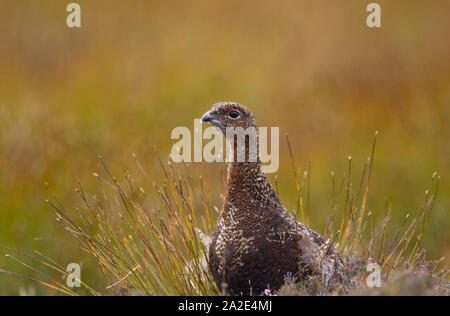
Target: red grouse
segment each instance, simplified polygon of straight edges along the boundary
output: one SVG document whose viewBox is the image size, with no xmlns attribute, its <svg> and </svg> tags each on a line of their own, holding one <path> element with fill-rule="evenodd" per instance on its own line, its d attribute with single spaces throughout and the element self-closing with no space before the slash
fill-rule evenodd
<svg viewBox="0 0 450 316">
<path fill-rule="evenodd" d="M 343 263 L 341 257 L 328 241 L 315 231 L 296 220 L 282 204 L 262 170 L 258 154 L 256 159 L 249 159 L 251 155 L 249 151 L 250 137 L 245 138 L 244 147 L 245 157 L 244 161 L 237 156 L 239 141 L 233 141 L 233 160 L 228 167 L 226 196 L 215 228 L 211 237 L 211 244 L 209 250 L 209 266 L 216 284 L 231 295 L 260 295 L 265 289 L 278 290 L 283 284 L 286 276 L 290 275 L 297 278 L 313 273 L 321 273 L 327 282 L 343 279 Z M 245 130 L 249 128 L 257 129 L 255 120 L 251 112 L 245 107 L 237 103 L 225 102 L 214 104 L 211 110 L 203 115 L 202 121 L 211 123 L 226 135 L 230 128 Z"/>
</svg>

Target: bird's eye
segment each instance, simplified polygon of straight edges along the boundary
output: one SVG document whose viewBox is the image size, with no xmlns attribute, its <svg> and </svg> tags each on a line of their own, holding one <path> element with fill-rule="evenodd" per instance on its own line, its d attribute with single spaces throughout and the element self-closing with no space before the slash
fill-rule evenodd
<svg viewBox="0 0 450 316">
<path fill-rule="evenodd" d="M 231 111 L 230 110 L 229 117 L 233 119 L 237 119 L 240 115 L 240 112 L 235 110 Z"/>
</svg>

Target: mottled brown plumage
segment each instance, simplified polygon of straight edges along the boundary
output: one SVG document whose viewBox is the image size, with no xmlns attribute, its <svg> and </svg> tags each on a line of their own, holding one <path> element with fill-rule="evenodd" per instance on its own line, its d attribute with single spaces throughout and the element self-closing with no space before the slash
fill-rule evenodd
<svg viewBox="0 0 450 316">
<path fill-rule="evenodd" d="M 322 274 L 326 282 L 342 279 L 343 263 L 339 255 L 329 242 L 313 230 L 296 220 L 284 207 L 261 169 L 259 158 L 254 162 L 237 162 L 236 155 L 237 148 L 235 143 L 234 148 L 234 162 L 229 163 L 228 169 L 226 197 L 215 228 L 212 235 L 209 253 L 209 265 L 215 281 L 220 288 L 225 288 L 230 295 L 259 295 L 266 289 L 277 290 L 283 285 L 285 277 L 289 275 L 299 278 L 314 272 Z M 203 121 L 209 122 L 226 134 L 226 127 L 256 127 L 256 123 L 251 112 L 245 107 L 236 103 L 224 102 L 216 104 L 202 117 Z M 245 144 L 246 158 L 248 158 L 248 139 Z"/>
</svg>

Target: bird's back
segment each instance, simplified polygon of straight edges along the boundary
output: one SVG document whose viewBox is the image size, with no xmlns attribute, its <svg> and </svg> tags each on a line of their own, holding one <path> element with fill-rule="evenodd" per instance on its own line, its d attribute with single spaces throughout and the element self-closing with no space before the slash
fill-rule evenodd
<svg viewBox="0 0 450 316">
<path fill-rule="evenodd" d="M 260 295 L 265 289 L 278 290 L 282 285 L 286 276 L 290 275 L 298 277 L 315 271 L 324 273 L 325 277 L 329 279 L 338 275 L 343 263 L 333 247 L 321 235 L 299 222 L 285 209 L 266 177 L 258 167 L 253 170 L 248 169 L 244 177 L 240 174 L 234 175 L 237 179 L 229 179 L 228 192 L 221 212 L 213 234 L 209 257 L 211 270 L 216 282 L 227 290 L 231 295 L 250 294 Z"/>
</svg>

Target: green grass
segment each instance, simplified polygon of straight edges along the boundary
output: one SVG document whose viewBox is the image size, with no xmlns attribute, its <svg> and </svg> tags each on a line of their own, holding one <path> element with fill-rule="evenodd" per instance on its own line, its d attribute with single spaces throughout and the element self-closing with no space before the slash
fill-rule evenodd
<svg viewBox="0 0 450 316">
<path fill-rule="evenodd" d="M 207 242 L 204 234 L 210 234 L 214 226 L 220 206 L 214 203 L 205 165 L 196 166 L 165 164 L 158 158 L 162 174 L 158 185 L 148 174 L 133 153 L 134 163 L 139 173 L 137 177 L 128 172 L 117 178 L 110 171 L 102 157 L 98 158 L 103 171 L 93 174 L 99 180 L 100 194 L 87 194 L 80 182 L 76 190 L 82 203 L 80 208 L 64 206 L 52 192 L 53 197 L 48 203 L 56 212 L 58 221 L 72 237 L 71 245 L 77 252 L 89 254 L 98 265 L 97 273 L 103 276 L 107 286 L 95 289 L 83 282 L 81 290 L 67 287 L 64 280 L 55 279 L 40 272 L 39 266 L 44 265 L 67 277 L 66 269 L 50 258 L 40 253 L 33 257 L 7 249 L 16 255 L 11 257 L 29 269 L 40 274 L 40 278 L 36 279 L 12 272 L 0 271 L 9 275 L 32 281 L 66 295 L 90 294 L 97 295 L 220 295 L 219 291 L 213 281 L 207 263 Z M 320 276 L 314 275 L 298 283 L 293 279 L 287 280 L 279 295 L 437 295 L 448 295 L 448 271 L 438 267 L 441 260 L 427 261 L 422 242 L 432 211 L 439 185 L 439 177 L 435 172 L 425 192 L 423 206 L 413 214 L 408 214 L 399 227 L 390 225 L 392 207 L 386 199 L 384 209 L 376 211 L 384 215 L 379 223 L 374 220 L 372 211 L 368 211 L 367 204 L 371 180 L 371 173 L 375 156 L 376 132 L 370 154 L 364 166 L 360 180 L 355 186 L 352 180 L 352 158 L 348 157 L 348 172 L 338 184 L 332 175 L 333 191 L 330 204 L 330 212 L 324 235 L 332 241 L 346 262 L 347 281 L 329 288 L 325 287 Z M 296 209 L 292 210 L 299 220 L 308 224 L 310 211 L 310 182 L 311 166 L 303 173 L 296 169 L 293 156 L 290 150 L 297 193 Z M 365 283 L 368 273 L 365 267 L 373 261 L 381 265 L 383 288 L 368 289 Z M 28 263 L 16 257 L 23 257 L 35 263 Z M 288 148 L 292 148 L 287 137 Z"/>
<path fill-rule="evenodd" d="M 80 181 L 92 205 L 91 196 L 104 197 L 102 184 L 91 172 L 103 173 L 96 156 L 102 155 L 114 175 L 123 183 L 122 173 L 128 169 L 161 209 L 163 205 L 152 186 L 135 166 L 131 151 L 137 154 L 150 179 L 162 187 L 164 175 L 152 149 L 155 144 L 164 160 L 171 148 L 170 131 L 177 126 L 192 127 L 192 118 L 199 118 L 215 101 L 232 100 L 249 106 L 261 126 L 279 126 L 282 134 L 289 133 L 297 178 L 294 175 L 287 142 L 280 142 L 280 171 L 268 179 L 277 186 L 280 198 L 287 208 L 321 233 L 326 233 L 331 203 L 336 203 L 329 237 L 340 229 L 345 210 L 345 229 L 350 211 L 346 192 L 349 180 L 354 184 L 350 191 L 356 199 L 372 131 L 380 130 L 364 218 L 371 214 L 363 238 L 384 221 L 386 200 L 391 213 L 385 240 L 392 241 L 408 213 L 408 223 L 417 216 L 424 202 L 424 192 L 435 170 L 441 175 L 439 193 L 421 242 L 431 260 L 445 257 L 440 266 L 450 265 L 450 178 L 449 69 L 450 41 L 442 41 L 442 30 L 450 30 L 449 1 L 381 1 L 383 28 L 375 30 L 365 27 L 366 9 L 361 1 L 329 2 L 288 1 L 254 3 L 234 1 L 214 2 L 203 0 L 182 3 L 175 1 L 136 3 L 80 0 L 83 27 L 77 30 L 66 28 L 66 3 L 47 0 L 36 2 L 19 0 L 0 3 L 0 27 L 3 41 L 0 47 L 0 244 L 40 257 L 36 250 L 65 267 L 71 262 L 81 262 L 83 280 L 102 293 L 113 293 L 110 284 L 98 270 L 96 257 L 64 244 L 74 242 L 62 225 L 55 225 L 55 211 L 44 202 L 51 197 L 44 184 L 48 184 L 63 203 L 69 216 L 81 225 L 75 208 L 85 209 L 74 190 Z M 0 295 L 16 295 L 20 293 L 55 294 L 55 290 L 0 274 Z M 192 176 L 208 175 L 212 206 L 221 207 L 221 166 L 191 166 Z M 7 256 L 12 251 L 0 248 L 0 268 L 38 279 L 40 275 Z M 43 265 L 42 270 L 52 279 L 60 280 L 61 273 Z M 199 218 L 204 210 L 203 204 L 196 195 L 193 207 Z M 296 180 L 304 181 L 300 200 Z M 193 184 L 201 191 L 200 181 L 197 177 Z M 91 293 L 83 288 L 75 290 L 80 294 Z M 352 156 L 350 178 L 348 156 Z"/>
</svg>

